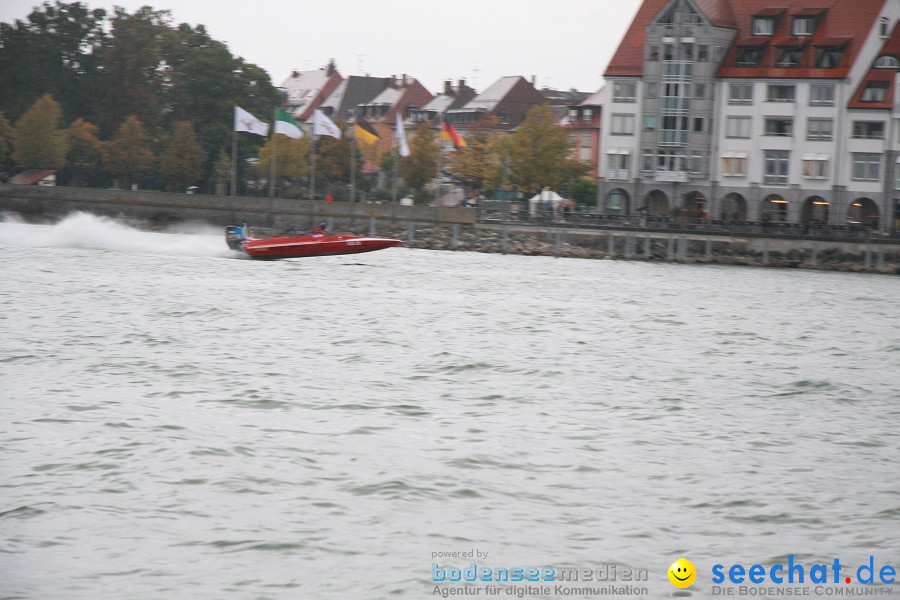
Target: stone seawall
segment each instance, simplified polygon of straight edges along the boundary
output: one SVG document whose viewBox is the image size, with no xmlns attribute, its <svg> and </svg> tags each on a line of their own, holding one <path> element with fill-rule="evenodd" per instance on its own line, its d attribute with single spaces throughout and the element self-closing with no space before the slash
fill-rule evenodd
<svg viewBox="0 0 900 600">
<path fill-rule="evenodd" d="M 16 213 L 32 221 L 52 221 L 78 211 L 121 219 L 143 228 L 162 229 L 172 224 L 195 221 L 221 226 L 248 223 L 256 236 L 308 232 L 315 223 L 326 222 L 330 230 L 404 239 L 411 248 L 583 258 L 780 267 L 900 274 L 900 240 L 874 238 L 861 241 L 688 233 L 680 232 L 575 228 L 557 224 L 546 226 L 475 223 L 475 211 L 471 209 L 306 201 L 244 197 L 228 197 L 77 188 L 0 185 L 0 211 Z"/>
</svg>

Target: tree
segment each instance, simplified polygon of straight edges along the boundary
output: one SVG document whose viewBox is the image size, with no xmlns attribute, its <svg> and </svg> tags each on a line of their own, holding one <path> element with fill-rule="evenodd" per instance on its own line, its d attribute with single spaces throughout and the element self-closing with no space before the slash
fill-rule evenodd
<svg viewBox="0 0 900 600">
<path fill-rule="evenodd" d="M 148 145 L 149 142 L 142 123 L 135 115 L 131 115 L 120 125 L 113 139 L 104 146 L 103 163 L 106 170 L 121 180 L 119 184 L 127 188 L 133 179 L 144 179 L 151 168 L 155 158 Z"/>
<path fill-rule="evenodd" d="M 466 133 L 467 146 L 456 150 L 448 157 L 449 169 L 455 177 L 462 181 L 469 187 L 475 189 L 484 189 L 487 183 L 497 179 L 502 169 L 502 164 L 496 147 L 500 138 L 506 134 L 496 128 L 500 120 L 492 115 L 478 120 Z"/>
<path fill-rule="evenodd" d="M 294 139 L 278 134 L 275 149 L 276 187 L 282 187 L 277 185 L 282 177 L 295 184 L 301 182 L 309 173 L 308 159 L 310 154 L 311 146 L 308 136 Z M 271 172 L 273 142 L 271 138 L 259 151 L 259 171 L 262 176 L 269 177 Z"/>
<path fill-rule="evenodd" d="M 66 131 L 68 145 L 66 174 L 70 185 L 81 185 L 96 184 L 101 181 L 102 161 L 102 144 L 97 136 L 97 127 L 79 117 Z"/>
<path fill-rule="evenodd" d="M 183 121 L 176 124 L 168 146 L 160 160 L 160 174 L 169 189 L 181 191 L 188 185 L 199 183 L 203 173 L 203 168 L 207 157 L 205 152 L 198 141 L 192 125 L 187 121 Z"/>
<path fill-rule="evenodd" d="M 57 169 L 65 166 L 66 158 L 67 144 L 65 131 L 58 128 L 62 112 L 59 104 L 49 94 L 45 94 L 30 107 L 15 124 L 13 157 L 17 165 L 22 168 L 36 168 Z"/>
<path fill-rule="evenodd" d="M 328 136 L 320 136 L 316 144 L 317 155 L 316 160 L 316 177 L 330 183 L 345 182 L 349 180 L 350 174 L 351 153 L 354 142 L 350 135 L 343 135 L 339 140 Z M 339 121 L 335 123 L 342 131 L 346 129 L 345 123 Z"/>
<path fill-rule="evenodd" d="M 13 149 L 14 129 L 4 114 L 0 111 L 0 169 L 6 167 L 11 161 Z"/>
<path fill-rule="evenodd" d="M 426 183 L 432 180 L 436 176 L 438 146 L 436 132 L 430 128 L 429 123 L 423 123 L 418 127 L 410 140 L 410 155 L 401 159 L 400 164 L 400 170 L 407 184 L 420 195 Z"/>
<path fill-rule="evenodd" d="M 510 183 L 527 193 L 536 193 L 545 187 L 558 188 L 586 171 L 587 167 L 571 158 L 572 147 L 569 141 L 566 129 L 557 124 L 555 117 L 546 105 L 539 105 L 529 111 L 516 132 L 504 140 L 498 147 L 502 159 L 508 159 Z"/>
<path fill-rule="evenodd" d="M 17 119 L 40 96 L 48 93 L 61 100 L 66 123 L 78 116 L 90 117 L 100 71 L 97 50 L 105 36 L 103 26 L 106 13 L 103 9 L 90 10 L 82 2 L 44 4 L 32 11 L 26 20 L 18 20 L 13 24 L 0 24 L 0 83 L 0 105 L 12 119 Z"/>
</svg>

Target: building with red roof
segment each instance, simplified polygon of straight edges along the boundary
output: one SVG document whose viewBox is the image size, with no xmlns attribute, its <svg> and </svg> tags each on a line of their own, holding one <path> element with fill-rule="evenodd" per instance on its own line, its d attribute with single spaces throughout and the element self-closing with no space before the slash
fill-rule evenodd
<svg viewBox="0 0 900 600">
<path fill-rule="evenodd" d="M 900 196 L 898 149 L 896 76 L 900 61 L 900 0 L 644 0 L 606 70 L 598 207 L 602 212 L 670 216 L 677 207 L 696 217 L 734 221 L 812 222 L 893 227 Z"/>
</svg>

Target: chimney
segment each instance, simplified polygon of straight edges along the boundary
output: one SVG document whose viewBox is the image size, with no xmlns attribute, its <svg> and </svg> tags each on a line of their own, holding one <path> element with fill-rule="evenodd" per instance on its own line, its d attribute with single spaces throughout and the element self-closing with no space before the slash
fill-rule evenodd
<svg viewBox="0 0 900 600">
<path fill-rule="evenodd" d="M 465 87 L 465 79 L 459 79 L 458 82 L 458 89 L 461 90 Z"/>
<path fill-rule="evenodd" d="M 536 87 L 536 76 L 534 75 L 532 75 L 531 80 L 531 85 Z"/>
<path fill-rule="evenodd" d="M 292 78 L 296 78 L 299 77 L 300 74 L 299 73 L 297 70 L 293 70 L 292 73 Z"/>
<path fill-rule="evenodd" d="M 402 73 L 401 84 L 403 86 L 405 86 L 407 82 L 407 77 L 405 73 L 403 75 Z"/>
<path fill-rule="evenodd" d="M 448 96 L 453 94 L 452 93 L 451 80 L 445 80 L 444 85 L 444 90 L 443 94 Z"/>
</svg>

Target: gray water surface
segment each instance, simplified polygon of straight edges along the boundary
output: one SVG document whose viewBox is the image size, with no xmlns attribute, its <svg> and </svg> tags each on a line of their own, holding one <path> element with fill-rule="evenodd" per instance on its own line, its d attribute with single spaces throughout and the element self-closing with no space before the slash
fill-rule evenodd
<svg viewBox="0 0 900 600">
<path fill-rule="evenodd" d="M 151 234 L 83 215 L 77 227 L 0 223 L 0 386 L 0 598 L 432 598 L 432 565 L 502 567 L 625 566 L 649 571 L 648 598 L 673 595 L 665 569 L 683 555 L 700 571 L 692 596 L 711 597 L 710 570 L 715 563 L 774 564 L 790 554 L 805 561 L 900 564 L 900 487 L 898 279 L 883 276 L 456 253 L 397 248 L 365 255 L 260 263 L 233 257 L 219 234 Z M 487 559 L 433 558 L 433 553 L 476 549 Z"/>
</svg>

